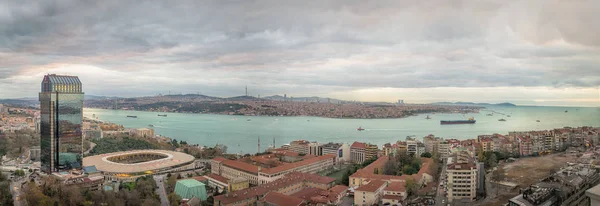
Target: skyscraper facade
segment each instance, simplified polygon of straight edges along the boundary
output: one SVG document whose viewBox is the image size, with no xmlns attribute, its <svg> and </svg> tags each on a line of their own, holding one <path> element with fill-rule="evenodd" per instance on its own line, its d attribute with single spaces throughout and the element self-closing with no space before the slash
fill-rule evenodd
<svg viewBox="0 0 600 206">
<path fill-rule="evenodd" d="M 82 127 L 84 94 L 82 91 L 82 85 L 78 77 L 49 74 L 44 77 L 41 86 L 41 91 L 39 95 L 41 114 L 40 130 L 41 138 L 41 152 L 40 156 L 41 162 L 41 170 L 47 173 L 56 172 L 73 169 L 77 169 L 82 167 L 83 144 Z"/>
</svg>

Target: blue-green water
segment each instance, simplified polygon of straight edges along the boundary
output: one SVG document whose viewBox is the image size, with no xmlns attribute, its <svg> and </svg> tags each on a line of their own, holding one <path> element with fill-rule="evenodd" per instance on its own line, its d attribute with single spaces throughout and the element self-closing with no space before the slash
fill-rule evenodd
<svg viewBox="0 0 600 206">
<path fill-rule="evenodd" d="M 229 153 L 255 153 L 257 149 L 257 140 L 260 136 L 262 150 L 271 145 L 274 137 L 277 146 L 288 143 L 293 140 L 300 139 L 322 142 L 339 142 L 350 143 L 354 141 L 368 142 L 380 145 L 399 140 L 404 140 L 407 136 L 414 135 L 419 138 L 431 134 L 447 138 L 465 139 L 474 138 L 478 135 L 498 133 L 505 134 L 511 131 L 541 130 L 566 127 L 591 126 L 600 127 L 600 108 L 548 107 L 519 106 L 517 107 L 490 107 L 478 113 L 468 114 L 428 114 L 432 119 L 427 120 L 424 115 L 415 116 L 397 119 L 336 119 L 313 117 L 273 117 L 263 116 L 257 117 L 199 114 L 167 113 L 169 117 L 159 117 L 156 112 L 92 109 L 88 108 L 84 109 L 84 116 L 91 118 L 94 113 L 101 120 L 121 124 L 128 128 L 146 127 L 150 124 L 154 125 L 155 133 L 191 143 L 212 146 L 218 143 L 227 145 Z M 439 120 L 453 120 L 466 119 L 472 116 L 477 120 L 476 124 L 452 125 L 440 125 Z M 491 110 L 512 116 L 510 117 L 498 114 L 487 116 Z M 364 127 L 365 131 L 357 131 L 357 127 Z M 139 118 L 128 118 L 127 115 L 135 115 Z M 497 120 L 501 118 L 505 118 L 505 123 Z"/>
</svg>

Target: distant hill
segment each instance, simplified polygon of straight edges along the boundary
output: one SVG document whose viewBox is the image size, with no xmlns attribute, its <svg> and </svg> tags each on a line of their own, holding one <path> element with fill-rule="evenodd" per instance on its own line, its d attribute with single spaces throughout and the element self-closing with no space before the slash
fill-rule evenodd
<svg viewBox="0 0 600 206">
<path fill-rule="evenodd" d="M 315 96 L 309 97 L 286 97 L 288 98 L 278 95 L 275 95 L 271 96 L 267 96 L 262 98 L 277 101 L 283 101 L 288 100 L 286 101 L 306 102 L 315 102 L 328 103 L 326 102 L 335 103 L 341 103 L 350 102 L 352 101 L 348 101 L 330 98 L 319 97 Z"/>
<path fill-rule="evenodd" d="M 474 106 L 516 106 L 515 104 L 509 103 L 508 102 L 495 104 L 487 103 L 483 103 L 465 102 L 437 102 L 435 103 L 430 103 L 433 105 L 455 105 Z"/>
</svg>

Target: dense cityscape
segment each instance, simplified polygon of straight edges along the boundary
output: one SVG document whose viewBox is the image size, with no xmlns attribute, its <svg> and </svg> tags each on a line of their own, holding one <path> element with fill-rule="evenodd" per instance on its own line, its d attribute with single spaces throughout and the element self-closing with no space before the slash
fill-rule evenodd
<svg viewBox="0 0 600 206">
<path fill-rule="evenodd" d="M 0 104 L 0 154 L 2 158 L 0 183 L 2 194 L 0 202 L 6 205 L 249 205 L 444 205 L 588 205 L 594 202 L 600 178 L 600 128 L 588 127 L 569 127 L 538 131 L 513 131 L 506 134 L 482 134 L 472 139 L 456 139 L 439 137 L 432 134 L 421 138 L 413 136 L 380 145 L 360 141 L 348 142 L 320 142 L 312 140 L 297 140 L 278 146 L 274 142 L 262 151 L 258 141 L 259 154 L 228 154 L 227 145 L 199 145 L 156 134 L 153 128 L 131 128 L 82 116 L 83 101 L 80 81 L 74 76 L 47 75 L 44 79 L 40 100 L 41 109 L 36 109 Z M 57 105 L 56 98 L 61 103 L 60 112 L 48 105 Z M 51 130 L 56 124 L 63 129 L 57 134 Z M 285 105 L 302 108 L 303 102 Z"/>
</svg>

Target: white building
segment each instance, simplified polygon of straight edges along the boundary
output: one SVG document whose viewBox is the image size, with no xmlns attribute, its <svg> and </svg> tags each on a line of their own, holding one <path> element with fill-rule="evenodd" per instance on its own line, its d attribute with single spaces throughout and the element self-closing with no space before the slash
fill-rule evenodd
<svg viewBox="0 0 600 206">
<path fill-rule="evenodd" d="M 475 159 L 470 153 L 464 151 L 456 153 L 448 160 L 447 171 L 447 175 L 448 201 L 453 202 L 454 200 L 461 199 L 471 201 L 476 199 L 477 185 L 477 176 L 478 170 Z"/>
<path fill-rule="evenodd" d="M 308 144 L 309 149 L 309 153 L 307 154 L 315 156 L 319 156 L 323 155 L 323 149 L 321 144 L 317 142 L 312 142 Z"/>
</svg>

